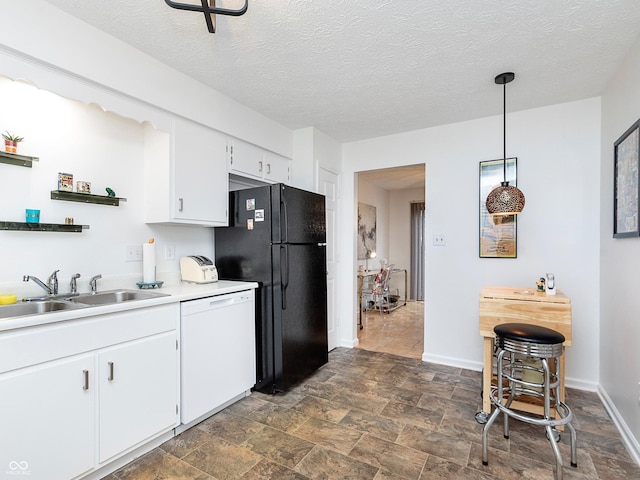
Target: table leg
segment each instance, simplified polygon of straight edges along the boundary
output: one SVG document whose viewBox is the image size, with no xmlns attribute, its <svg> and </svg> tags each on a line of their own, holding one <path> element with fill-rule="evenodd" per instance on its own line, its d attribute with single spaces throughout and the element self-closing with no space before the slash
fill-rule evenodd
<svg viewBox="0 0 640 480">
<path fill-rule="evenodd" d="M 483 371 L 482 394 L 483 402 L 481 410 L 487 414 L 491 414 L 491 405 L 490 396 L 492 379 L 493 365 L 493 345 L 494 341 L 492 337 L 484 337 L 483 364 Z"/>
</svg>

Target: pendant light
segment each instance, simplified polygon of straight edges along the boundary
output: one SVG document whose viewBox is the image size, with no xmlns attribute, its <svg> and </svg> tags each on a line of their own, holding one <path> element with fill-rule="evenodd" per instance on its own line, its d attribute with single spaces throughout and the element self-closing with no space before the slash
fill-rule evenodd
<svg viewBox="0 0 640 480">
<path fill-rule="evenodd" d="M 503 86 L 503 180 L 500 186 L 492 190 L 489 194 L 486 200 L 486 208 L 488 212 L 493 215 L 510 215 L 522 213 L 525 203 L 525 198 L 523 193 L 515 186 L 510 186 L 506 178 L 506 164 L 507 160 L 506 151 L 506 84 L 514 80 L 515 76 L 514 72 L 507 72 L 495 76 L 495 83 Z"/>
</svg>

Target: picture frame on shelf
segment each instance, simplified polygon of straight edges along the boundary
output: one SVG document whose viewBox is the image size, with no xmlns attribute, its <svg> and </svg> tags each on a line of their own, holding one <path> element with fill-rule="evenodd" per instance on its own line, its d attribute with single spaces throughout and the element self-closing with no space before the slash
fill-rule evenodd
<svg viewBox="0 0 640 480">
<path fill-rule="evenodd" d="M 638 220 L 640 192 L 639 165 L 640 157 L 640 120 L 638 120 L 619 138 L 614 143 L 614 193 L 613 238 L 620 238 L 636 237 L 640 236 L 640 229 Z"/>
<path fill-rule="evenodd" d="M 517 186 L 517 158 L 513 157 L 505 160 L 501 159 L 480 161 L 479 166 L 479 258 L 517 258 L 517 215 L 490 215 L 486 208 L 486 200 L 489 193 L 495 188 L 499 186 L 504 179 L 504 162 L 506 162 L 506 179 L 510 185 Z"/>
</svg>

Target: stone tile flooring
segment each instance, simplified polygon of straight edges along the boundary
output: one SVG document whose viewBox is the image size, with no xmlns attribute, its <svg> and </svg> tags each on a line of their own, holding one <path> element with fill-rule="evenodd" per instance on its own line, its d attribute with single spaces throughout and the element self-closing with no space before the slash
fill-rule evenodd
<svg viewBox="0 0 640 480">
<path fill-rule="evenodd" d="M 330 353 L 328 364 L 286 394 L 270 395 L 254 393 L 108 476 L 108 480 L 160 480 L 164 479 L 241 480 L 276 479 L 280 480 L 331 479 L 502 480 L 521 478 L 536 480 L 553 480 L 554 457 L 543 430 L 512 420 L 510 439 L 503 439 L 500 419 L 492 428 L 490 435 L 489 466 L 483 466 L 481 460 L 481 427 L 473 417 L 480 406 L 480 372 L 425 363 L 417 359 L 358 349 L 338 348 Z M 578 433 L 578 468 L 569 467 L 568 435 L 562 435 L 560 448 L 563 455 L 565 480 L 590 479 L 639 479 L 640 470 L 627 453 L 617 432 L 596 394 L 568 389 L 567 402 L 575 412 L 574 424 Z"/>
</svg>

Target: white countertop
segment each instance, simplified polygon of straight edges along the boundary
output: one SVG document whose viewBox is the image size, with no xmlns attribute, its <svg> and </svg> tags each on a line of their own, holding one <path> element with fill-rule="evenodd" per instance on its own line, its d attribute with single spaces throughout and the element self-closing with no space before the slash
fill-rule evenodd
<svg viewBox="0 0 640 480">
<path fill-rule="evenodd" d="M 181 283 L 172 285 L 165 285 L 161 288 L 149 291 L 169 295 L 150 299 L 123 302 L 119 303 L 45 313 L 4 319 L 0 319 L 0 332 L 10 330 L 37 326 L 83 318 L 135 309 L 180 302 L 257 288 L 258 284 L 253 282 L 226 281 L 222 280 L 214 283 L 200 284 Z"/>
</svg>

